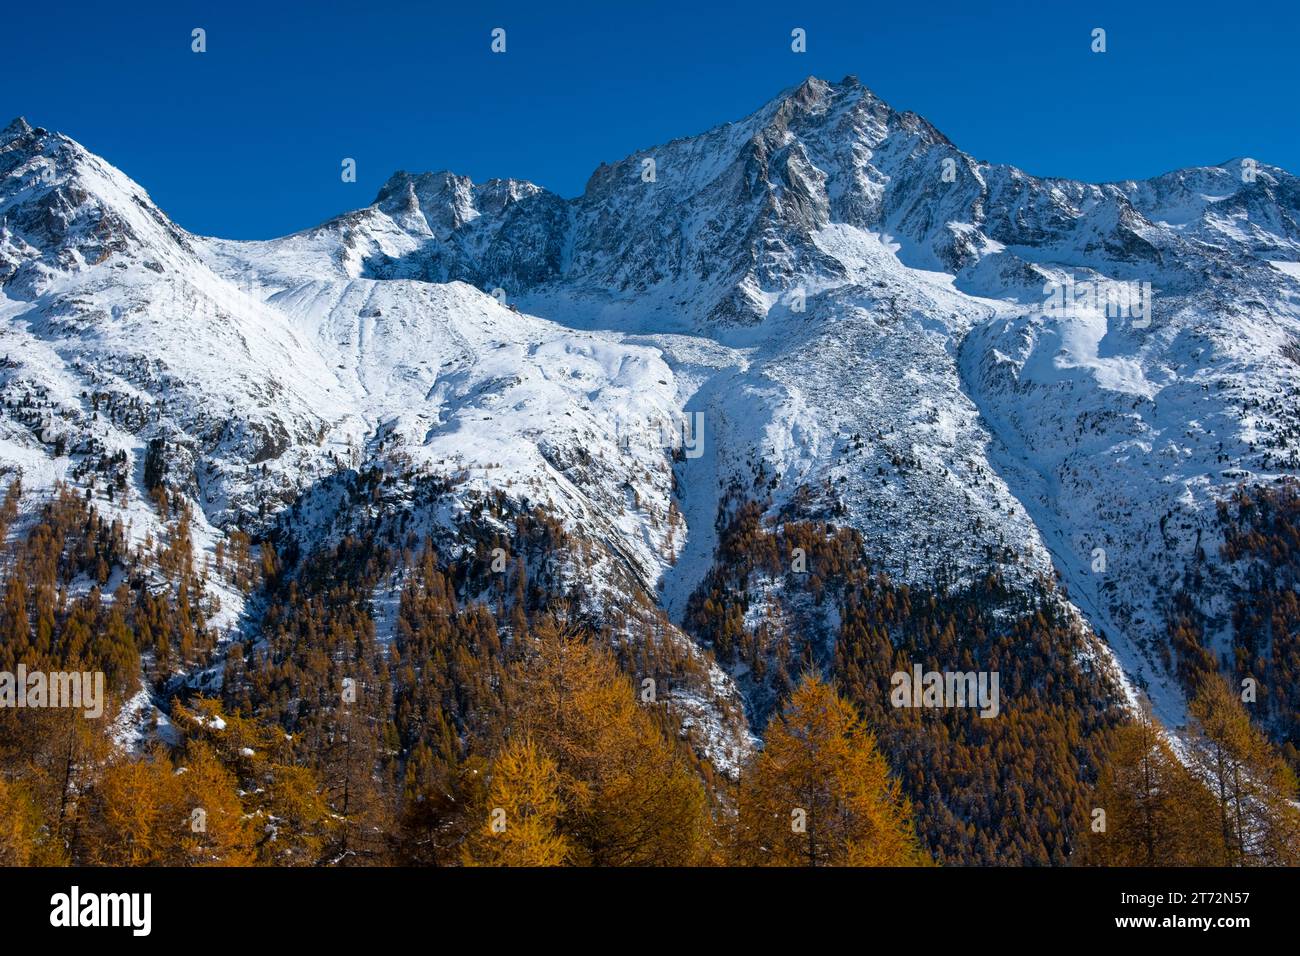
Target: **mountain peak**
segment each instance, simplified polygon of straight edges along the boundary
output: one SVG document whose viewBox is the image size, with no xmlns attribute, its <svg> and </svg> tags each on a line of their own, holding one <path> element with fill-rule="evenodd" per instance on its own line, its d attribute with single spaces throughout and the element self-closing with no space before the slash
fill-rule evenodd
<svg viewBox="0 0 1300 956">
<path fill-rule="evenodd" d="M 818 92 L 823 92 L 829 90 L 846 90 L 864 88 L 857 74 L 848 74 L 837 82 L 829 80 L 810 74 L 794 89 L 796 93 L 806 90 Z"/>
<path fill-rule="evenodd" d="M 766 106 L 758 115 L 774 115 L 780 120 L 788 120 L 797 114 L 815 115 L 824 113 L 835 104 L 861 102 L 889 107 L 855 76 L 850 74 L 836 83 L 811 75 L 795 87 L 788 88 Z"/>
<path fill-rule="evenodd" d="M 829 94 L 833 93 L 835 88 L 832 84 L 815 76 L 810 75 L 801 83 L 783 98 L 785 102 L 793 102 L 806 109 L 817 106 L 823 102 Z"/>
<path fill-rule="evenodd" d="M 7 142 L 32 132 L 32 128 L 23 116 L 17 116 L 0 133 L 0 142 Z"/>
<path fill-rule="evenodd" d="M 415 192 L 417 188 L 429 188 L 446 187 L 461 178 L 446 170 L 418 173 L 414 173 L 404 170 L 398 170 L 392 174 L 380 189 L 374 204 L 381 204 L 396 197 L 404 197 Z"/>
</svg>

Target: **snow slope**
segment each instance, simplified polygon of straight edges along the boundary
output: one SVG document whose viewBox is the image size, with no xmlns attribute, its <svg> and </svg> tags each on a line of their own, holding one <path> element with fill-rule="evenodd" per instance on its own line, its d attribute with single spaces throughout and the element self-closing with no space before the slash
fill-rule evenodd
<svg viewBox="0 0 1300 956">
<path fill-rule="evenodd" d="M 197 504 L 207 545 L 233 526 L 266 527 L 282 509 L 338 469 L 374 466 L 455 477 L 466 495 L 496 490 L 529 507 L 544 506 L 603 555 L 595 600 L 614 601 L 630 586 L 654 596 L 676 619 L 712 561 L 718 504 L 737 487 L 779 510 L 794 503 L 862 530 L 873 559 L 905 582 L 943 588 L 998 569 L 1012 582 L 1059 574 L 1070 598 L 1171 725 L 1183 722 L 1182 695 L 1155 655 L 1171 593 L 1191 567 L 1205 574 L 1204 608 L 1220 612 L 1233 583 L 1217 561 L 1212 505 L 1238 484 L 1297 473 L 1300 315 L 1300 183 L 1285 170 L 1243 159 L 1140 181 L 1097 185 L 1037 177 L 969 157 L 921 117 L 893 109 L 851 77 L 835 85 L 812 78 L 736 123 L 645 150 L 594 171 L 584 195 L 568 201 L 521 180 L 477 184 L 451 173 L 395 173 L 371 205 L 280 240 L 243 242 L 195 237 L 172 225 L 137 184 L 66 137 L 15 121 L 0 137 L 0 346 L 5 407 L 0 422 L 0 462 L 39 492 L 88 457 L 122 449 L 132 464 L 126 510 L 145 525 L 142 457 L 151 440 L 165 442 L 168 478 Z M 1092 306 L 1052 310 L 1049 283 L 1149 283 L 1153 310 L 1145 323 Z M 680 441 L 682 421 L 701 423 L 694 448 Z"/>
</svg>

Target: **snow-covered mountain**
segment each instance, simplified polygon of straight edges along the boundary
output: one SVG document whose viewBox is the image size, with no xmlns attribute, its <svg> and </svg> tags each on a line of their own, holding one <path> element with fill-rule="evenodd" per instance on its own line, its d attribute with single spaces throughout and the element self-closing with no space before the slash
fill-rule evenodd
<svg viewBox="0 0 1300 956">
<path fill-rule="evenodd" d="M 323 542 L 348 526 L 331 504 L 329 476 L 350 468 L 454 478 L 456 506 L 422 516 L 429 527 L 453 528 L 489 493 L 556 516 L 594 555 L 581 574 L 596 612 L 638 594 L 677 622 L 713 560 L 719 504 L 738 493 L 859 530 L 873 559 L 898 580 L 941 589 L 999 571 L 1012 583 L 1059 576 L 1069 599 L 1171 725 L 1184 721 L 1182 693 L 1156 652 L 1172 592 L 1192 567 L 1205 576 L 1203 611 L 1222 616 L 1234 578 L 1219 562 L 1213 506 L 1241 482 L 1262 483 L 1299 472 L 1300 180 L 1249 158 L 1134 182 L 1095 185 L 1040 177 L 970 158 L 918 115 L 894 110 L 851 77 L 835 85 L 811 78 L 742 120 L 601 166 L 574 200 L 515 179 L 478 184 L 449 172 L 392 175 L 372 204 L 281 240 L 247 242 L 195 237 L 169 221 L 136 183 L 65 136 L 15 121 L 0 136 L 0 466 L 21 473 L 28 492 L 98 477 L 99 505 L 128 517 L 138 538 L 154 526 L 143 475 L 150 443 L 165 457 L 166 482 L 194 501 L 201 547 L 237 527 L 267 531 L 276 521 Z M 745 747 L 745 730 L 718 717 L 734 705 L 735 687 L 717 667 L 682 698 L 722 765 Z M 111 480 L 84 464 L 124 460 Z M 696 653 L 688 634 L 672 629 L 684 652 Z"/>
</svg>

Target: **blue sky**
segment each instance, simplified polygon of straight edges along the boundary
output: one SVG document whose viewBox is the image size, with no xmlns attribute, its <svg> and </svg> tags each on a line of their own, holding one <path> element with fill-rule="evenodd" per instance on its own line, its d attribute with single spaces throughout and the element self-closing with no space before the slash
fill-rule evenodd
<svg viewBox="0 0 1300 956">
<path fill-rule="evenodd" d="M 1257 0 L 1242 4 L 1110 2 L 897 0 L 887 3 L 748 2 L 544 3 L 235 2 L 172 3 L 9 3 L 0 26 L 0 124 L 15 115 L 67 133 L 127 172 L 178 222 L 195 232 L 241 238 L 278 236 L 370 202 L 393 170 L 453 169 L 479 181 L 496 176 L 526 177 L 566 196 L 577 195 L 598 163 L 742 116 L 810 74 L 835 81 L 852 72 L 896 108 L 918 111 L 978 159 L 1014 163 L 1032 172 L 1094 180 L 1140 177 L 1246 155 L 1300 172 L 1296 48 L 1300 35 L 1300 3 Z M 507 29 L 507 53 L 495 56 L 489 49 L 492 28 Z M 343 183 L 338 172 L 344 156 L 357 159 L 357 183 Z M 1090 52 L 1092 28 L 1107 29 L 1107 53 Z M 807 53 L 790 52 L 790 30 L 807 30 Z M 207 53 L 190 52 L 192 28 L 207 30 Z"/>
</svg>

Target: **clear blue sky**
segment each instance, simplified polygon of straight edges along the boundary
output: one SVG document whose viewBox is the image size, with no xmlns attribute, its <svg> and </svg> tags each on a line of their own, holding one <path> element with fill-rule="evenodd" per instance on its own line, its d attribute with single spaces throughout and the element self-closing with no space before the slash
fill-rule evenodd
<svg viewBox="0 0 1300 956">
<path fill-rule="evenodd" d="M 994 2 L 935 0 L 710 3 L 706 0 L 599 3 L 399 3 L 374 0 L 171 2 L 7 3 L 0 25 L 0 124 L 16 114 L 68 134 L 126 171 L 180 224 L 199 233 L 245 238 L 278 236 L 368 203 L 392 170 L 452 169 L 481 180 L 497 176 L 528 178 L 565 196 L 577 195 L 598 163 L 742 116 L 811 73 L 835 81 L 852 72 L 896 108 L 918 111 L 976 157 L 1092 181 L 1145 176 L 1246 155 L 1300 172 L 1299 0 L 1239 2 Z M 1092 28 L 1107 29 L 1108 53 L 1089 52 Z M 490 53 L 490 30 L 507 29 L 507 54 Z M 358 160 L 358 183 L 340 182 L 342 158 Z M 207 53 L 190 52 L 192 28 L 207 29 Z M 808 52 L 791 53 L 790 30 L 807 30 Z"/>
</svg>

